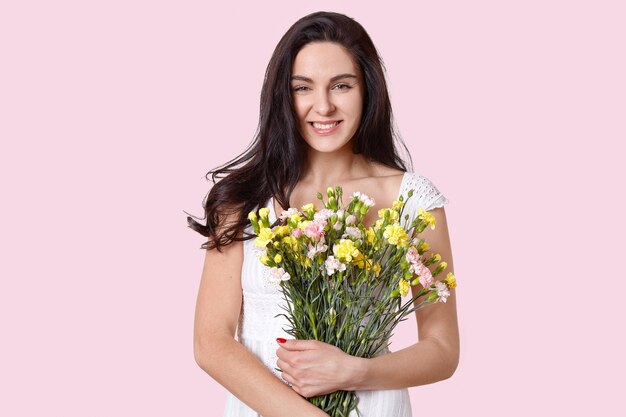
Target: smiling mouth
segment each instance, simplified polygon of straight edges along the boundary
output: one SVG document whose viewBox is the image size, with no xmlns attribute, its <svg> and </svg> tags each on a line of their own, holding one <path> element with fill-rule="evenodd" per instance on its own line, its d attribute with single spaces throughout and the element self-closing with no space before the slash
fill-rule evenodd
<svg viewBox="0 0 626 417">
<path fill-rule="evenodd" d="M 323 130 L 327 130 L 333 128 L 338 125 L 342 121 L 336 121 L 334 122 L 326 123 L 312 122 L 308 122 L 316 129 Z"/>
</svg>

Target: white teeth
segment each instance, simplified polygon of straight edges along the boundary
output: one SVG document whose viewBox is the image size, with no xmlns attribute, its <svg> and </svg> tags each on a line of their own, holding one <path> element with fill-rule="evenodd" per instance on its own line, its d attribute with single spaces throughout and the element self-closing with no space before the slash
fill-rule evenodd
<svg viewBox="0 0 626 417">
<path fill-rule="evenodd" d="M 313 123 L 313 127 L 317 129 L 323 129 L 321 130 L 329 129 L 337 125 L 339 123 L 337 122 L 336 122 L 329 124 L 322 124 L 314 122 Z"/>
</svg>

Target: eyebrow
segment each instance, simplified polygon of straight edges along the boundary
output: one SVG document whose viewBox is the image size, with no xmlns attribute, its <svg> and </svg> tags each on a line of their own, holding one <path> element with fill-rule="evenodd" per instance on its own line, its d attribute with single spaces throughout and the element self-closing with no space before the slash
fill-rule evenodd
<svg viewBox="0 0 626 417">
<path fill-rule="evenodd" d="M 357 76 L 353 74 L 348 73 L 344 73 L 332 77 L 329 82 L 333 82 L 342 79 L 346 78 L 350 78 L 357 79 Z M 312 79 L 307 77 L 298 75 L 295 75 L 291 77 L 291 81 L 297 80 L 306 82 L 310 83 L 314 83 Z"/>
</svg>

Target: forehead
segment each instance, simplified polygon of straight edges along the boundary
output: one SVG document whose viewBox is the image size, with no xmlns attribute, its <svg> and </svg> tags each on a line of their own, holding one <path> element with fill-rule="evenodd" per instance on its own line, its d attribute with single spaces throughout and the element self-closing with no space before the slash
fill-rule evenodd
<svg viewBox="0 0 626 417">
<path fill-rule="evenodd" d="M 306 45 L 299 51 L 295 58 L 292 71 L 294 75 L 306 76 L 313 79 L 318 78 L 329 78 L 335 75 L 345 73 L 349 73 L 359 76 L 358 68 L 348 51 L 342 46 L 338 44 L 329 42 L 314 42 Z"/>
</svg>

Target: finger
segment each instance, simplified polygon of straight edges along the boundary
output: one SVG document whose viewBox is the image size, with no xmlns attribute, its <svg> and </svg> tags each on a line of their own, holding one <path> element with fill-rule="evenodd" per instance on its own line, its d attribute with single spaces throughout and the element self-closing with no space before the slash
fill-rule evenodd
<svg viewBox="0 0 626 417">
<path fill-rule="evenodd" d="M 298 355 L 299 351 L 290 351 L 284 348 L 280 347 L 280 348 L 276 350 L 276 356 L 277 358 L 282 360 L 282 361 L 291 363 L 296 356 Z"/>
<path fill-rule="evenodd" d="M 290 365 L 286 362 L 280 359 L 278 359 L 276 363 L 277 367 L 283 372 L 288 372 L 289 368 L 290 370 Z"/>
<path fill-rule="evenodd" d="M 285 349 L 291 351 L 295 351 L 310 350 L 315 349 L 318 342 L 314 340 L 303 340 L 287 339 L 289 340 L 281 339 L 285 342 L 279 342 L 280 346 Z"/>
<path fill-rule="evenodd" d="M 297 389 L 297 387 L 294 387 L 294 384 L 296 384 L 296 380 L 288 373 L 284 371 L 281 374 L 281 378 L 285 381 L 287 382 L 288 386 L 294 389 Z"/>
</svg>

